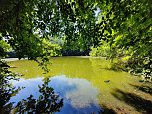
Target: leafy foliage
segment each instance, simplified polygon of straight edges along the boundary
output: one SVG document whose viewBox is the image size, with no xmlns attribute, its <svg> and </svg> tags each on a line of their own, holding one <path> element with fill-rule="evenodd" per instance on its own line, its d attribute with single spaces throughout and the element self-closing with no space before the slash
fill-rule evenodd
<svg viewBox="0 0 152 114">
<path fill-rule="evenodd" d="M 118 60 L 118 66 L 122 66 L 119 64 L 123 64 L 123 70 L 125 70 L 131 72 L 136 75 L 139 74 L 137 75 L 151 76 L 152 69 L 151 68 L 152 63 L 151 62 L 151 57 L 152 57 L 151 53 L 152 49 L 151 44 L 152 38 L 151 40 L 152 35 L 151 33 L 152 19 L 151 15 L 152 13 L 151 0 L 145 1 L 147 0 L 131 0 L 127 1 L 121 0 L 108 0 L 103 2 L 102 1 L 101 5 L 98 5 L 102 12 L 99 16 L 98 23 L 100 28 L 99 31 L 101 31 L 102 35 L 102 39 L 104 39 L 110 43 L 110 46 L 114 53 L 113 52 L 111 58 L 117 58 Z"/>
<path fill-rule="evenodd" d="M 146 77 L 151 77 L 152 75 L 152 16 L 152 1 L 150 0 L 91 0 L 10 0 L 2 0 L 0 3 L 0 52 L 0 57 L 4 57 L 8 47 L 7 43 L 5 46 L 4 40 L 15 50 L 19 58 L 26 57 L 30 59 L 37 60 L 37 56 L 41 58 L 40 65 L 46 66 L 49 61 L 49 56 L 55 56 L 59 53 L 60 47 L 57 45 L 49 43 L 50 37 L 55 37 L 63 39 L 65 44 L 63 47 L 64 49 L 81 50 L 88 50 L 92 45 L 92 50 L 93 50 L 90 54 L 94 56 L 108 56 L 112 59 L 117 58 L 118 62 L 116 66 L 137 75 L 143 75 Z M 13 87 L 9 82 L 9 79 L 16 79 L 15 75 L 8 70 L 8 66 L 4 62 L 0 61 L 0 95 L 5 99 L 0 99 L 2 104 L 0 108 L 1 109 L 5 107 L 11 96 L 11 94 L 15 94 L 18 90 Z M 31 109 L 37 108 L 36 104 L 40 105 L 46 101 L 41 102 L 43 96 L 47 98 L 47 92 L 54 92 L 50 88 L 45 94 L 42 90 L 42 97 L 35 101 L 31 95 L 28 100 L 21 101 L 19 106 L 22 108 L 28 109 L 28 102 L 34 102 Z M 40 90 L 43 88 L 47 89 L 48 87 L 43 86 Z M 96 15 L 96 11 L 99 11 L 98 15 Z M 46 67 L 43 68 L 47 71 Z"/>
<path fill-rule="evenodd" d="M 0 21 L 1 21 L 5 22 L 0 24 L 1 27 L 0 32 L 2 33 L 2 37 L 5 37 L 13 48 L 17 51 L 19 58 L 24 57 L 24 55 L 28 56 L 30 58 L 35 59 L 34 52 L 40 49 L 37 47 L 39 43 L 43 43 L 41 39 L 45 38 L 54 37 L 66 38 L 65 41 L 66 46 L 65 47 L 77 50 L 78 49 L 89 49 L 90 46 L 94 44 L 97 45 L 99 41 L 98 40 L 95 34 L 96 24 L 95 12 L 96 6 L 95 8 L 94 2 L 87 2 L 87 4 L 83 3 L 86 1 L 79 2 L 81 1 L 73 1 L 51 0 L 42 0 L 44 1 L 34 0 L 16 1 L 14 0 L 14 4 L 13 7 L 6 7 L 7 10 L 2 11 L 0 14 L 1 15 Z M 38 32 L 39 36 L 34 35 Z"/>
<path fill-rule="evenodd" d="M 97 57 L 95 56 L 99 57 L 97 56 L 104 57 L 109 57 L 112 52 L 110 48 L 110 44 L 105 41 L 101 41 L 99 46 L 95 47 L 97 48 L 91 47 L 91 50 L 89 54 L 91 55 L 89 56 L 94 56 Z"/>
<path fill-rule="evenodd" d="M 11 48 L 9 44 L 3 40 L 0 40 L 0 53 L 1 53 L 0 57 L 4 57 L 8 55 L 5 53 L 9 52 Z"/>
</svg>

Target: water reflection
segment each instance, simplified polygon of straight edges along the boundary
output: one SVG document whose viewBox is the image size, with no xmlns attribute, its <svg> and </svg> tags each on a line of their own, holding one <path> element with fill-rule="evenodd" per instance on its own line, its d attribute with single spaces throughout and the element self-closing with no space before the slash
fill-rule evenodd
<svg viewBox="0 0 152 114">
<path fill-rule="evenodd" d="M 96 112 L 101 111 L 100 107 L 98 105 L 98 100 L 97 98 L 98 92 L 97 88 L 94 88 L 91 84 L 90 82 L 85 79 L 75 78 L 69 78 L 64 75 L 59 75 L 61 76 L 56 76 L 51 78 L 51 83 L 50 81 L 49 86 L 53 87 L 55 92 L 58 93 L 61 98 L 64 98 L 64 105 L 61 109 L 61 112 L 57 112 L 57 114 L 84 114 L 93 112 L 98 113 Z M 36 78 L 32 79 L 27 79 L 29 80 L 22 79 L 18 82 L 13 82 L 15 86 L 22 86 L 26 87 L 26 88 L 20 91 L 16 96 L 12 97 L 10 101 L 14 102 L 18 102 L 22 99 L 26 99 L 31 93 L 36 99 L 38 98 L 40 94 L 38 90 L 38 85 L 42 85 L 43 81 L 42 82 L 42 78 Z"/>
</svg>

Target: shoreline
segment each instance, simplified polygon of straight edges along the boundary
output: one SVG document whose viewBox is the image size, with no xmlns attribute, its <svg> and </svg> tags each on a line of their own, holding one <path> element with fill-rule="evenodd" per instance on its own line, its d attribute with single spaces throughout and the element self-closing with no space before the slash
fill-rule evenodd
<svg viewBox="0 0 152 114">
<path fill-rule="evenodd" d="M 15 61 L 19 60 L 20 59 L 16 58 L 5 58 L 0 60 L 4 61 L 8 61 L 7 62 L 11 61 Z M 27 60 L 29 58 L 23 58 L 21 59 L 20 60 Z"/>
<path fill-rule="evenodd" d="M 69 57 L 82 58 L 107 58 L 105 57 L 98 57 L 84 56 L 58 56 L 61 57 Z M 5 61 L 9 61 L 7 62 L 12 61 L 16 61 L 20 59 L 17 58 L 5 58 L 0 60 Z M 19 60 L 28 60 L 27 56 L 26 58 L 22 58 Z M 55 57 L 50 57 L 53 58 L 57 58 Z"/>
</svg>

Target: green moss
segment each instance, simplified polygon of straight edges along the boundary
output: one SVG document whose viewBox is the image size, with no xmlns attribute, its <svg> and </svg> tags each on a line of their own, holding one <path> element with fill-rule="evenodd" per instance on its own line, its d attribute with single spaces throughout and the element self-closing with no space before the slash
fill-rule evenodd
<svg viewBox="0 0 152 114">
<path fill-rule="evenodd" d="M 52 58 L 52 60 L 53 64 L 48 67 L 52 70 L 47 74 L 43 74 L 43 70 L 39 67 L 38 67 L 36 62 L 32 61 L 23 60 L 19 61 L 15 61 L 9 62 L 9 65 L 13 66 L 15 68 L 11 68 L 12 71 L 18 72 L 22 74 L 24 74 L 23 78 L 27 79 L 39 77 L 47 77 L 64 74 L 68 77 L 73 78 L 79 78 L 88 80 L 94 87 L 98 88 L 99 94 L 98 98 L 99 100 L 99 104 L 103 105 L 104 104 L 109 105 L 110 103 L 111 108 L 117 109 L 115 108 L 119 107 L 123 108 L 122 107 L 126 108 L 126 110 L 130 110 L 134 112 L 136 112 L 136 110 L 132 108 L 133 107 L 119 100 L 112 95 L 115 89 L 119 89 L 125 92 L 130 92 L 132 93 L 136 91 L 137 95 L 139 92 L 132 86 L 129 84 L 133 84 L 140 85 L 144 83 L 139 82 L 139 78 L 131 76 L 127 73 L 123 72 L 118 72 L 108 69 L 112 66 L 111 65 L 110 61 L 106 60 L 103 58 L 91 58 L 73 57 L 56 57 Z M 108 80 L 108 83 L 105 82 Z"/>
</svg>

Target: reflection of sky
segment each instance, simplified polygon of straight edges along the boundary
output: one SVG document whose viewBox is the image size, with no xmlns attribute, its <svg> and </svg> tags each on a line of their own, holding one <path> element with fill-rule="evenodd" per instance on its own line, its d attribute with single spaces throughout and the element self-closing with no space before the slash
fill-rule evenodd
<svg viewBox="0 0 152 114">
<path fill-rule="evenodd" d="M 58 93 L 61 98 L 64 98 L 64 105 L 61 109 L 61 112 L 58 113 L 65 114 L 85 114 L 93 112 L 98 112 L 99 110 L 99 108 L 97 100 L 98 90 L 92 86 L 90 82 L 84 79 L 74 78 L 67 78 L 67 77 L 63 75 L 61 76 L 52 77 L 50 82 L 49 85 L 54 88 L 55 92 Z M 38 85 L 42 85 L 43 81 L 42 82 L 42 78 L 37 78 L 33 79 L 29 79 L 27 80 L 22 79 L 18 82 L 13 82 L 15 86 L 21 86 L 26 87 L 26 88 L 20 91 L 16 96 L 11 98 L 11 101 L 16 102 L 20 101 L 22 99 L 26 99 L 31 93 L 36 99 L 39 96 Z"/>
</svg>

